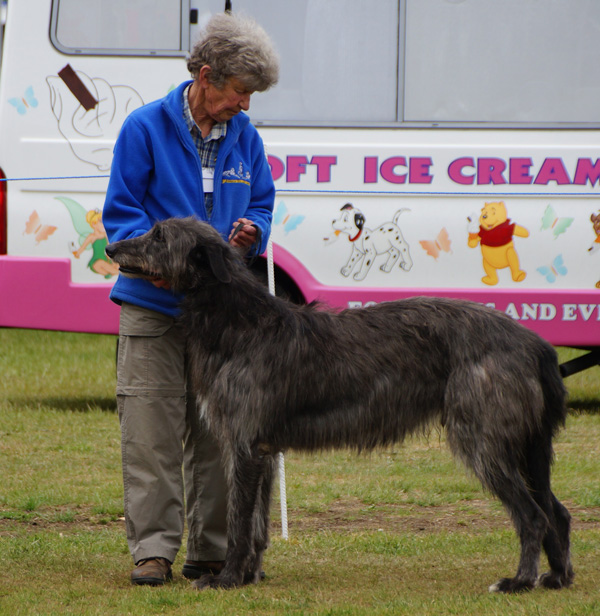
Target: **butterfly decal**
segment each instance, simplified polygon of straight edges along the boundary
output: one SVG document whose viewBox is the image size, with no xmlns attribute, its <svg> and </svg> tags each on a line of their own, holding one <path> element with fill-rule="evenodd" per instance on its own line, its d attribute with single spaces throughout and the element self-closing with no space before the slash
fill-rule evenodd
<svg viewBox="0 0 600 616">
<path fill-rule="evenodd" d="M 543 275 L 549 283 L 554 283 L 557 279 L 559 275 L 564 276 L 567 274 L 568 270 L 564 263 L 562 254 L 557 255 L 551 265 L 537 268 L 537 271 Z"/>
<path fill-rule="evenodd" d="M 39 215 L 35 209 L 31 214 L 25 226 L 25 230 L 23 234 L 34 235 L 37 244 L 45 240 L 56 231 L 57 227 L 50 225 L 42 224 Z"/>
<path fill-rule="evenodd" d="M 555 239 L 561 234 L 566 232 L 567 228 L 572 224 L 574 218 L 570 217 L 564 217 L 560 218 L 556 216 L 554 208 L 549 204 L 546 209 L 542 218 L 542 223 L 541 230 L 551 229 Z"/>
<path fill-rule="evenodd" d="M 451 242 L 446 228 L 442 228 L 435 240 L 421 240 L 419 243 L 430 257 L 431 255 L 436 261 L 441 252 L 451 253 Z"/>
<path fill-rule="evenodd" d="M 17 111 L 20 115 L 24 115 L 29 108 L 34 108 L 38 106 L 38 101 L 34 94 L 33 87 L 29 86 L 25 91 L 24 96 L 19 98 L 10 98 L 8 102 L 15 107 Z"/>
<path fill-rule="evenodd" d="M 284 202 L 282 200 L 278 205 L 273 216 L 273 222 L 274 224 L 283 226 L 284 231 L 286 235 L 297 228 L 302 223 L 305 218 L 305 215 L 290 214 Z"/>
</svg>

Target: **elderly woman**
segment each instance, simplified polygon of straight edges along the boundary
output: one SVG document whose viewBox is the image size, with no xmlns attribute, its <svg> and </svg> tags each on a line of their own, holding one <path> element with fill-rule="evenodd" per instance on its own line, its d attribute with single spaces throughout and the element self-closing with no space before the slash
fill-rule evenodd
<svg viewBox="0 0 600 616">
<path fill-rule="evenodd" d="M 278 60 L 267 34 L 253 21 L 228 14 L 216 14 L 210 20 L 187 62 L 193 80 L 181 84 L 164 98 L 133 111 L 125 121 L 117 141 L 103 214 L 104 223 L 110 242 L 143 234 L 159 219 L 193 216 L 210 223 L 234 245 L 262 252 L 269 235 L 275 191 L 262 140 L 243 112 L 248 110 L 252 93 L 266 90 L 278 81 Z M 125 514 L 128 542 L 136 567 L 130 576 L 133 584 L 160 585 L 172 578 L 171 566 L 181 545 L 184 523 L 184 481 L 189 537 L 183 575 L 191 579 L 221 569 L 226 549 L 226 486 L 218 448 L 197 414 L 192 393 L 186 390 L 186 364 L 185 339 L 176 319 L 180 298 L 161 280 L 147 281 L 119 276 L 110 298 L 121 306 L 117 376 L 117 401 L 121 427 Z"/>
</svg>

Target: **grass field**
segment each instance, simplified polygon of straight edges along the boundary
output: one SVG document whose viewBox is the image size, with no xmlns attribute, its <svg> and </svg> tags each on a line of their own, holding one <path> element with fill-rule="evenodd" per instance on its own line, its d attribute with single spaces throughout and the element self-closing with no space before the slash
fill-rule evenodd
<svg viewBox="0 0 600 616">
<path fill-rule="evenodd" d="M 280 614 L 356 615 L 360 614 L 429 615 L 597 615 L 600 611 L 600 368 L 567 378 L 572 412 L 556 445 L 553 490 L 573 513 L 573 559 L 577 577 L 572 589 L 556 592 L 539 590 L 511 597 L 487 594 L 488 584 L 515 572 L 519 546 L 506 514 L 448 454 L 443 433 L 433 432 L 427 438 L 411 439 L 402 447 L 359 456 L 344 451 L 310 456 L 290 452 L 286 456 L 290 540 L 284 541 L 279 534 L 278 496 L 273 508 L 273 540 L 265 561 L 266 582 L 234 591 L 193 592 L 180 574 L 184 553 L 175 561 L 175 581 L 163 588 L 135 588 L 128 583 L 132 563 L 127 548 L 122 517 L 119 429 L 113 400 L 115 337 L 0 329 L 0 616 L 37 615 Z M 560 348 L 561 360 L 573 357 L 576 352 Z"/>
</svg>

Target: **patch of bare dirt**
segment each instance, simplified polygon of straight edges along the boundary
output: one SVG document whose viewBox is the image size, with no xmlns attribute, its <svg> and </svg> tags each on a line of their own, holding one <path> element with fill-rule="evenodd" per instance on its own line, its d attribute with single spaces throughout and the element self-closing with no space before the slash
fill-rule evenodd
<svg viewBox="0 0 600 616">
<path fill-rule="evenodd" d="M 486 532 L 501 528 L 513 529 L 509 516 L 495 502 L 481 499 L 469 501 L 458 504 L 433 506 L 429 507 L 414 505 L 393 505 L 387 504 L 368 506 L 357 500 L 338 500 L 324 512 L 310 513 L 295 511 L 288 512 L 288 521 L 290 532 L 308 533 L 326 530 L 337 530 L 349 532 L 382 531 L 393 533 L 427 533 L 444 532 L 448 533 L 465 532 L 469 533 Z M 600 508 L 581 508 L 565 503 L 573 518 L 573 531 L 600 527 Z"/>
<path fill-rule="evenodd" d="M 400 504 L 387 504 L 367 505 L 356 499 L 341 499 L 336 501 L 325 511 L 316 513 L 297 510 L 288 510 L 289 532 L 302 534 L 327 530 L 353 533 L 357 532 L 382 531 L 393 533 L 433 533 L 440 532 L 451 533 L 464 532 L 468 533 L 487 532 L 501 528 L 512 529 L 512 524 L 507 514 L 492 500 L 472 500 L 450 505 L 423 506 Z M 122 528 L 124 533 L 124 518 L 93 513 L 92 508 L 79 507 L 74 511 L 65 507 L 48 509 L 24 515 L 18 519 L 5 510 L 0 509 L 0 536 L 9 535 L 17 530 L 63 532 L 73 532 L 95 530 L 102 528 Z M 573 518 L 572 530 L 600 529 L 600 507 L 584 508 L 565 502 Z M 280 525 L 279 514 L 274 506 L 273 528 L 278 530 Z"/>
<path fill-rule="evenodd" d="M 17 514 L 13 511 L 7 511 L 0 508 L 0 536 L 10 534 L 19 528 L 35 532 L 42 530 L 48 530 L 54 532 L 69 532 L 102 528 L 111 528 L 124 527 L 124 518 L 112 516 L 107 514 L 95 514 L 92 508 L 79 507 L 75 510 L 67 507 L 54 507 L 52 508 L 44 508 L 34 512 L 21 512 Z"/>
</svg>

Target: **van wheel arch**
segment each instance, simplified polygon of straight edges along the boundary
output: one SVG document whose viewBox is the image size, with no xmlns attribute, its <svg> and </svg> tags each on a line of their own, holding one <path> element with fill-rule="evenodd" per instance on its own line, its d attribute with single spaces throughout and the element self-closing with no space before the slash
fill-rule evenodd
<svg viewBox="0 0 600 616">
<path fill-rule="evenodd" d="M 303 294 L 293 279 L 282 269 L 276 265 L 274 266 L 275 282 L 275 295 L 287 299 L 292 302 L 299 305 L 306 304 L 306 300 Z M 250 269 L 257 279 L 266 286 L 268 286 L 267 260 L 263 257 L 259 257 L 250 265 Z"/>
</svg>

